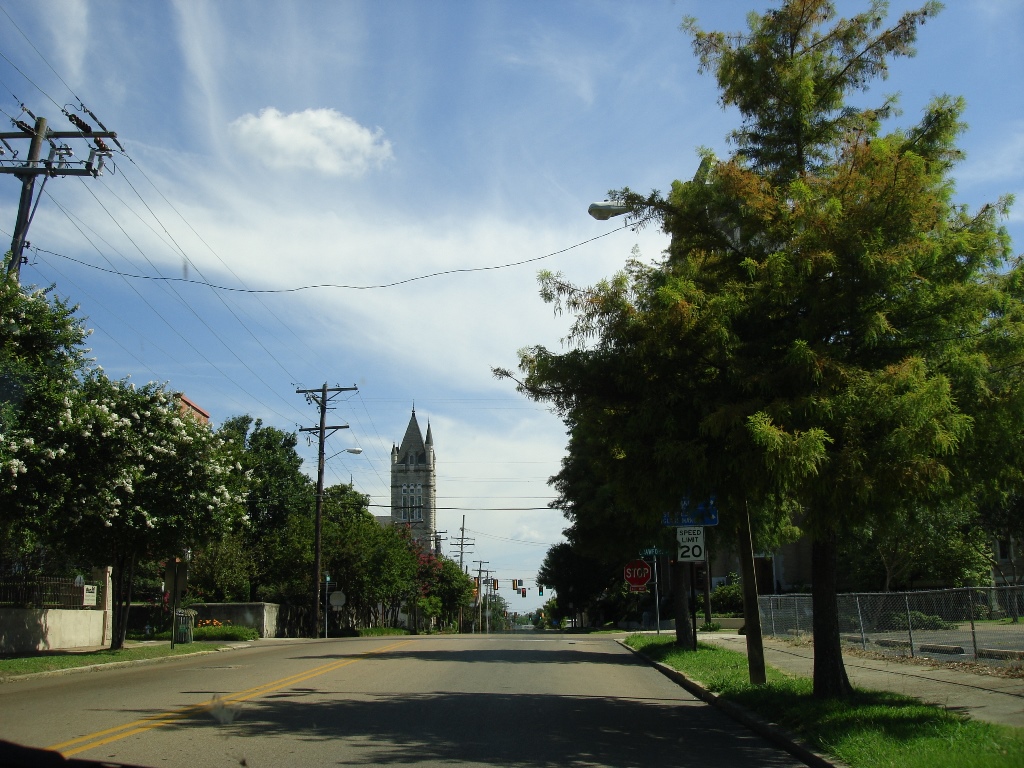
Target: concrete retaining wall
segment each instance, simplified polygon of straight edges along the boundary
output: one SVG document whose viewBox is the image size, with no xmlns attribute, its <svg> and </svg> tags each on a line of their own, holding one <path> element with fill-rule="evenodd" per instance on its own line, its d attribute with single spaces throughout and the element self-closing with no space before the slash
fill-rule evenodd
<svg viewBox="0 0 1024 768">
<path fill-rule="evenodd" d="M 251 627 L 257 630 L 262 638 L 278 637 L 279 605 L 270 603 L 198 603 L 188 606 L 197 612 L 197 620 L 216 620 L 226 624 Z"/>
<path fill-rule="evenodd" d="M 36 651 L 79 648 L 105 645 L 110 635 L 106 631 L 106 612 L 99 610 L 47 609 L 27 609 L 5 608 L 0 610 L 0 653 L 25 653 Z"/>
</svg>

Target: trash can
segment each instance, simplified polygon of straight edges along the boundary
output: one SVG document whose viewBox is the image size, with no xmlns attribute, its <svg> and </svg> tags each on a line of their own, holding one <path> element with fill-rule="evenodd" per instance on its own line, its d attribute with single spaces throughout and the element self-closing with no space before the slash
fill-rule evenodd
<svg viewBox="0 0 1024 768">
<path fill-rule="evenodd" d="M 192 643 L 194 622 L 197 612 L 190 609 L 178 609 L 176 613 L 176 626 L 174 642 L 177 644 Z"/>
</svg>

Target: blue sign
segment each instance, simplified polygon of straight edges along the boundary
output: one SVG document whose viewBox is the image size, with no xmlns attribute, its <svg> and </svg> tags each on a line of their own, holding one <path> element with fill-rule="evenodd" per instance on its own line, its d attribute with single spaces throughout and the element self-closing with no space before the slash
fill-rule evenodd
<svg viewBox="0 0 1024 768">
<path fill-rule="evenodd" d="M 662 524 L 669 527 L 712 526 L 718 525 L 719 521 L 718 509 L 713 495 L 707 501 L 694 503 L 687 497 L 683 497 L 680 503 L 679 509 L 673 512 L 667 512 L 663 514 Z"/>
</svg>

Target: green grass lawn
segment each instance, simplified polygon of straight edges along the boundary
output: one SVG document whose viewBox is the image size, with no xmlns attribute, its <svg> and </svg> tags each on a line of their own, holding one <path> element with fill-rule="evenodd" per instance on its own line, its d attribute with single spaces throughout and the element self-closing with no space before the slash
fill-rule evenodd
<svg viewBox="0 0 1024 768">
<path fill-rule="evenodd" d="M 913 698 L 886 692 L 859 691 L 853 699 L 839 702 L 822 702 L 813 698 L 810 678 L 795 678 L 769 667 L 767 686 L 753 686 L 748 683 L 746 657 L 741 653 L 701 644 L 697 652 L 687 652 L 675 647 L 671 638 L 635 634 L 625 641 L 633 648 L 680 671 L 720 695 L 796 733 L 816 749 L 836 757 L 856 768 L 1018 768 L 1024 764 L 1024 730 L 966 719 Z"/>
<path fill-rule="evenodd" d="M 0 680 L 21 675 L 107 663 L 192 654 L 199 652 L 215 650 L 224 646 L 218 643 L 201 643 L 177 644 L 172 651 L 169 644 L 126 645 L 123 649 L 116 651 L 105 650 L 85 652 L 49 652 L 12 658 L 0 658 Z"/>
</svg>

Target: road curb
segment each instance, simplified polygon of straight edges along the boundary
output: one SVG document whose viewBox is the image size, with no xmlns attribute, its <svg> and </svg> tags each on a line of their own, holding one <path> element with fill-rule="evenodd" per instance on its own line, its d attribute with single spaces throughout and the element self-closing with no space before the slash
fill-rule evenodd
<svg viewBox="0 0 1024 768">
<path fill-rule="evenodd" d="M 699 699 L 723 712 L 733 719 L 777 746 L 785 750 L 813 768 L 850 768 L 847 764 L 818 752 L 796 735 L 779 725 L 766 720 L 739 705 L 724 699 L 674 668 L 652 659 L 632 648 L 619 638 L 615 640 L 619 644 Z"/>
<path fill-rule="evenodd" d="M 147 659 L 140 659 L 110 662 L 27 674 L 8 676 L 0 676 L 0 685 L 45 677 L 53 677 L 90 672 L 99 672 L 111 668 L 121 668 L 147 665 L 200 655 L 208 655 L 227 651 L 240 650 L 253 646 L 231 645 L 211 650 L 197 650 L 193 652 Z"/>
</svg>

